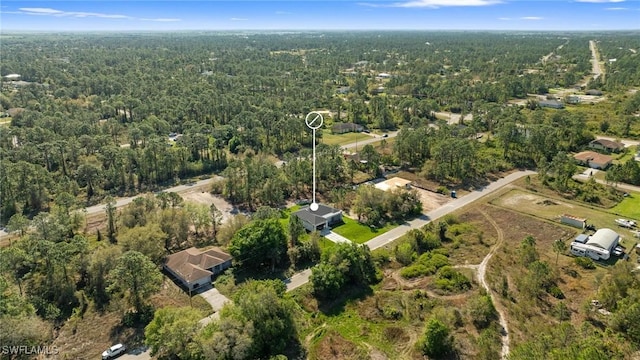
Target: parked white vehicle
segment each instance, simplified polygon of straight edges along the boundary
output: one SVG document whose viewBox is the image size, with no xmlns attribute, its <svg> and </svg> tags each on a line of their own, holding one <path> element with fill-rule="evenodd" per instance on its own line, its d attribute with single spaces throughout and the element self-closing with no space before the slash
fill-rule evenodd
<svg viewBox="0 0 640 360">
<path fill-rule="evenodd" d="M 109 359 L 113 359 L 125 353 L 126 349 L 126 346 L 120 343 L 110 347 L 109 349 L 105 350 L 102 354 L 102 359 L 105 360 Z"/>
<path fill-rule="evenodd" d="M 635 221 L 623 219 L 616 219 L 615 221 L 619 226 L 627 228 L 632 228 L 636 226 L 636 225 Z"/>
</svg>

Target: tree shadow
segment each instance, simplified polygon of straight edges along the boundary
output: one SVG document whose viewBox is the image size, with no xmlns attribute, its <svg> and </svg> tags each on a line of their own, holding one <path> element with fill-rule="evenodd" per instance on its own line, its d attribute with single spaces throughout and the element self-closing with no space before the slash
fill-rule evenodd
<svg viewBox="0 0 640 360">
<path fill-rule="evenodd" d="M 318 307 L 319 311 L 328 316 L 335 316 L 344 312 L 346 304 L 354 300 L 362 300 L 374 294 L 371 286 L 351 286 L 343 290 L 338 297 L 330 299 L 318 299 Z"/>
</svg>

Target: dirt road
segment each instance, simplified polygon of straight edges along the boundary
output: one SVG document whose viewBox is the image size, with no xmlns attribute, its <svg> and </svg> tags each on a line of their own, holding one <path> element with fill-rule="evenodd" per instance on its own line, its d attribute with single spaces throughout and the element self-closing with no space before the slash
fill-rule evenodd
<svg viewBox="0 0 640 360">
<path fill-rule="evenodd" d="M 506 359 L 510 350 L 510 341 L 507 322 L 504 308 L 497 302 L 494 294 L 489 287 L 486 281 L 486 268 L 488 263 L 493 256 L 504 241 L 504 234 L 502 230 L 494 220 L 489 215 L 484 212 L 480 212 L 495 229 L 498 235 L 498 239 L 496 243 L 478 266 L 477 271 L 478 280 L 490 296 L 499 317 L 499 322 L 503 329 L 502 338 L 502 343 L 501 358 Z"/>
</svg>

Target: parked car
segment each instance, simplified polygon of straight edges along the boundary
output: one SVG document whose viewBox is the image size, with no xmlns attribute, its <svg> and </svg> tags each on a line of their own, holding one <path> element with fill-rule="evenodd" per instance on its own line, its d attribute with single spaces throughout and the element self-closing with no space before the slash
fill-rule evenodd
<svg viewBox="0 0 640 360">
<path fill-rule="evenodd" d="M 383 138 L 387 138 L 389 135 L 385 133 L 385 134 L 382 135 Z"/>
<path fill-rule="evenodd" d="M 126 346 L 120 343 L 110 347 L 109 349 L 105 350 L 102 354 L 102 359 L 105 360 L 109 359 L 113 359 L 125 353 L 126 349 Z"/>
</svg>

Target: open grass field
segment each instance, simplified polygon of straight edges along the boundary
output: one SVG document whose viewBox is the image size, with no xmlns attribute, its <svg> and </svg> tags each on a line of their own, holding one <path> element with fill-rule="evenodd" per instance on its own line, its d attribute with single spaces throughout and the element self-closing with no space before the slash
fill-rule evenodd
<svg viewBox="0 0 640 360">
<path fill-rule="evenodd" d="M 369 135 L 362 133 L 354 133 L 336 134 L 332 134 L 329 132 L 323 132 L 322 138 L 321 142 L 328 145 L 343 145 L 351 143 L 358 141 L 370 139 L 371 138 Z"/>
<path fill-rule="evenodd" d="M 378 229 L 374 229 L 366 225 L 361 224 L 356 220 L 347 217 L 343 217 L 344 224 L 333 228 L 332 231 L 347 238 L 353 242 L 360 244 L 364 243 L 398 226 L 397 224 L 389 223 L 383 227 Z"/>
<path fill-rule="evenodd" d="M 640 193 L 630 192 L 628 197 L 624 198 L 624 200 L 616 206 L 611 209 L 614 214 L 618 214 L 625 217 L 640 221 Z"/>
</svg>

